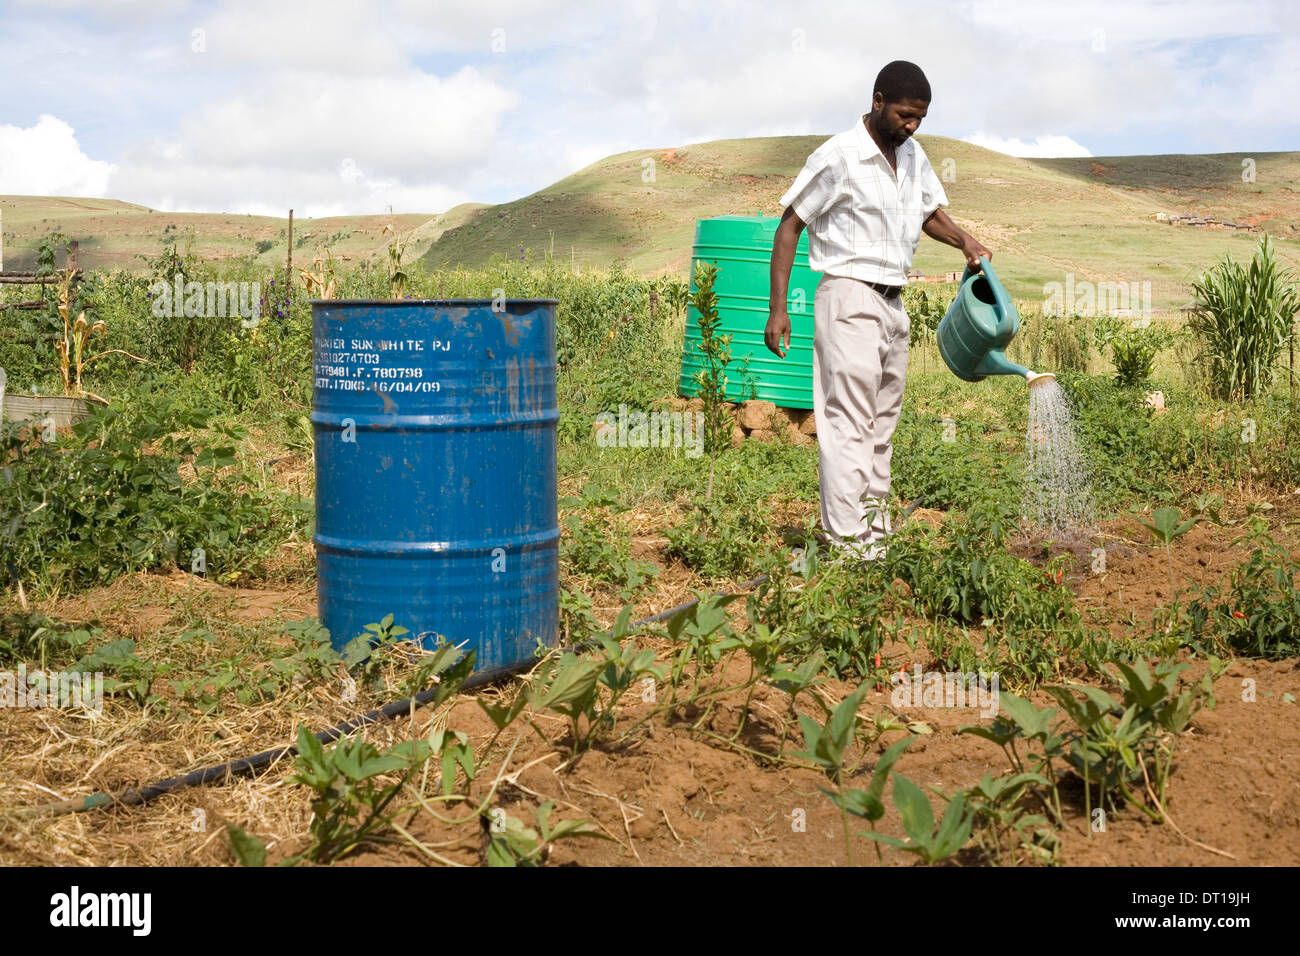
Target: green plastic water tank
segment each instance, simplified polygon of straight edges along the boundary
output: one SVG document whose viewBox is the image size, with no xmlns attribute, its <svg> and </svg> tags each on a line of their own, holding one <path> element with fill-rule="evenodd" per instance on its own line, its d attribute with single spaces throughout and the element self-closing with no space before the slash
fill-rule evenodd
<svg viewBox="0 0 1300 956">
<path fill-rule="evenodd" d="M 765 345 L 764 332 L 769 312 L 769 275 L 771 251 L 779 218 L 764 216 L 724 216 L 698 220 L 693 252 L 691 291 L 695 292 L 694 263 L 711 262 L 719 267 L 716 285 L 720 323 L 719 334 L 731 334 L 731 363 L 727 369 L 727 400 L 737 401 L 752 397 L 772 401 L 779 407 L 812 409 L 813 306 L 815 290 L 821 275 L 809 269 L 806 231 L 800 236 L 789 283 L 787 305 L 791 323 L 790 347 L 785 358 L 778 358 Z M 698 389 L 692 377 L 703 369 L 698 314 L 693 306 L 688 309 L 679 394 L 692 397 Z M 742 364 L 747 355 L 750 361 L 745 373 Z"/>
</svg>

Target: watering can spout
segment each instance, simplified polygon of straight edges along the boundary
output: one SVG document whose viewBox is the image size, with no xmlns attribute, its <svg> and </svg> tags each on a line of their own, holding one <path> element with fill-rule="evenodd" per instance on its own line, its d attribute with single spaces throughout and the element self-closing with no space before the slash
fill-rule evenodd
<svg viewBox="0 0 1300 956">
<path fill-rule="evenodd" d="M 1037 373 L 1033 372 L 1027 372 L 1026 376 L 1027 384 L 1030 388 L 1050 382 L 1054 382 L 1056 378 L 1055 374 L 1050 372 Z"/>
<path fill-rule="evenodd" d="M 936 336 L 941 355 L 952 372 L 964 380 L 974 382 L 991 375 L 1007 374 L 1020 375 L 1032 382 L 1036 373 L 1009 360 L 1004 351 L 1019 329 L 1019 317 L 1014 304 L 999 281 L 987 258 L 981 256 L 979 272 L 968 265 L 956 297 L 940 324 Z"/>
</svg>

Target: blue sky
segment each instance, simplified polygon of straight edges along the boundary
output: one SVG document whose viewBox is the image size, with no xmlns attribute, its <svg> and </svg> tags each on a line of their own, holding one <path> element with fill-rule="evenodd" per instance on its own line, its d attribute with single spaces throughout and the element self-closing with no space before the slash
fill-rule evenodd
<svg viewBox="0 0 1300 956">
<path fill-rule="evenodd" d="M 1256 152 L 1300 149 L 1300 2 L 1106 1 L 1076 4 L 995 0 L 975 2 L 743 2 L 739 0 L 624 0 L 614 3 L 521 0 L 314 2 L 229 0 L 0 0 L 0 51 L 7 82 L 0 86 L 0 193 L 108 196 L 162 209 L 311 215 L 442 211 L 463 200 L 500 202 L 526 195 L 609 153 L 730 137 L 837 133 L 868 107 L 874 74 L 891 58 L 912 59 L 927 71 L 935 95 L 921 132 L 951 136 L 1019 155 L 1103 155 L 1181 152 Z"/>
</svg>

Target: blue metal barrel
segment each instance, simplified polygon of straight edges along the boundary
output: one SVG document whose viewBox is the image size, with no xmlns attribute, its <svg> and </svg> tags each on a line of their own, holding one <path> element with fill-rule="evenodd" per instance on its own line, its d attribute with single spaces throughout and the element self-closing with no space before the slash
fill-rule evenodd
<svg viewBox="0 0 1300 956">
<path fill-rule="evenodd" d="M 312 415 L 316 468 L 316 532 L 319 614 L 336 650 L 388 614 L 430 648 L 439 636 L 476 650 L 479 672 L 527 664 L 538 641 L 553 645 L 558 628 L 558 540 L 556 458 L 555 303 L 549 300 L 499 300 L 313 301 L 314 402 Z"/>
</svg>

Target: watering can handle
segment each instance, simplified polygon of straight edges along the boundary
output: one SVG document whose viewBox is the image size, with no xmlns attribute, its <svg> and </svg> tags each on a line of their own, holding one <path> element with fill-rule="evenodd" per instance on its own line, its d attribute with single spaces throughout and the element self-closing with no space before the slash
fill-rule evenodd
<svg viewBox="0 0 1300 956">
<path fill-rule="evenodd" d="M 1000 313 L 1004 316 L 1010 313 L 1010 303 L 1006 291 L 998 279 L 987 257 L 979 257 L 980 270 L 986 277 Z M 961 281 L 963 285 L 966 280 L 979 273 L 968 265 L 963 273 Z"/>
<path fill-rule="evenodd" d="M 978 269 L 969 265 L 966 266 L 961 278 L 961 283 L 963 283 L 968 279 L 982 271 L 987 274 L 991 274 L 991 265 L 987 257 L 980 256 L 979 261 L 979 267 Z"/>
</svg>

